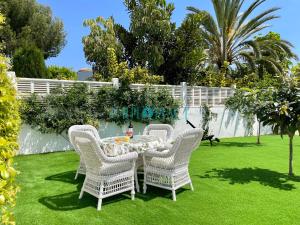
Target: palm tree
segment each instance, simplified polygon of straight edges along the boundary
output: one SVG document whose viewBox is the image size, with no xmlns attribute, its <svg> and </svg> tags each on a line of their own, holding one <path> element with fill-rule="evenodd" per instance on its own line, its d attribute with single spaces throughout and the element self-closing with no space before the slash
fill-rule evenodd
<svg viewBox="0 0 300 225">
<path fill-rule="evenodd" d="M 250 68 L 254 71 L 256 71 L 259 78 L 263 78 L 264 73 L 266 72 L 270 74 L 285 75 L 288 71 L 291 63 L 291 59 L 299 59 L 292 51 L 293 45 L 289 42 L 280 38 L 280 35 L 274 32 L 269 32 L 267 35 L 263 36 L 256 37 L 252 40 L 248 41 L 249 49 L 240 52 L 240 55 L 244 57 L 244 60 Z M 238 62 L 236 67 L 239 67 Z"/>
<path fill-rule="evenodd" d="M 205 12 L 193 7 L 186 7 L 193 14 L 206 14 L 201 27 L 205 41 L 208 47 L 208 54 L 210 62 L 215 65 L 221 72 L 228 67 L 238 68 L 243 63 L 248 63 L 253 66 L 252 69 L 261 69 L 262 67 L 256 64 L 267 65 L 277 71 L 281 71 L 282 69 L 273 54 L 264 54 L 268 51 L 270 53 L 276 51 L 269 45 L 265 46 L 252 38 L 256 34 L 270 25 L 265 23 L 279 17 L 273 13 L 281 8 L 274 7 L 263 12 L 252 18 L 250 18 L 251 14 L 266 0 L 254 0 L 244 12 L 241 12 L 241 9 L 244 4 L 245 0 L 211 0 L 214 7 L 215 15 L 216 19 L 207 12 Z M 285 52 L 290 50 L 291 45 L 286 42 L 278 41 L 276 44 L 276 48 Z M 267 43 L 269 41 L 266 40 L 263 42 Z"/>
</svg>

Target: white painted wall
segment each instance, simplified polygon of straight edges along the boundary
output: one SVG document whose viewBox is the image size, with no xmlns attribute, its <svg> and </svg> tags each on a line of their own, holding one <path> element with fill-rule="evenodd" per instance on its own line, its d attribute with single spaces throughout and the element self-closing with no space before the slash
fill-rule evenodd
<svg viewBox="0 0 300 225">
<path fill-rule="evenodd" d="M 27 125 L 22 125 L 21 132 L 19 138 L 20 149 L 19 154 L 33 154 L 68 150 L 73 148 L 67 140 L 67 136 L 63 137 L 55 134 L 43 134 Z M 253 135 L 246 128 L 245 122 L 238 113 L 231 112 L 225 109 L 224 106 L 211 107 L 211 110 L 216 115 L 210 124 L 211 131 L 215 136 L 220 138 L 229 137 L 236 137 Z M 188 108 L 187 114 L 182 107 L 179 114 L 179 118 L 174 125 L 175 133 L 174 131 L 175 136 L 187 129 L 192 129 L 186 122 L 186 118 L 193 123 L 197 127 L 201 125 L 201 109 L 198 107 Z M 120 135 L 124 134 L 128 125 L 123 125 L 121 128 L 114 123 L 100 121 L 99 133 L 102 138 L 107 137 Z M 142 134 L 145 124 L 137 123 L 133 123 L 135 134 Z M 270 134 L 272 129 L 264 127 L 261 132 L 263 134 Z M 253 134 L 257 134 L 257 122 L 253 128 Z"/>
</svg>

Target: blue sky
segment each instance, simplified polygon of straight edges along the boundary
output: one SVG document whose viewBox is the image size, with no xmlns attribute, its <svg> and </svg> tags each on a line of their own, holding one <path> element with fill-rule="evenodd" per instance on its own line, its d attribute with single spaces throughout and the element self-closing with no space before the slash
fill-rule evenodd
<svg viewBox="0 0 300 225">
<path fill-rule="evenodd" d="M 116 22 L 128 28 L 129 22 L 128 14 L 123 4 L 123 0 L 40 0 L 36 0 L 40 3 L 51 7 L 54 16 L 59 17 L 63 21 L 67 35 L 66 39 L 67 43 L 65 47 L 57 57 L 49 59 L 47 62 L 48 65 L 57 65 L 70 67 L 77 70 L 83 67 L 89 67 L 85 60 L 82 43 L 82 37 L 88 34 L 89 30 L 82 25 L 84 20 L 90 18 L 94 18 L 98 16 L 102 16 L 106 18 L 110 16 L 114 17 Z M 300 0 L 268 0 L 259 8 L 257 12 L 260 12 L 265 9 L 276 6 L 277 7 L 281 7 L 281 10 L 277 13 L 282 17 L 271 22 L 272 27 L 261 33 L 263 34 L 270 30 L 270 29 L 281 34 L 282 38 L 291 42 L 295 47 L 294 51 L 300 56 L 300 30 L 299 26 L 300 16 Z M 176 22 L 178 27 L 187 13 L 186 6 L 194 6 L 201 9 L 213 12 L 212 6 L 210 0 L 168 0 L 168 2 L 173 2 L 175 5 L 175 10 L 173 14 L 172 21 Z M 248 4 L 250 0 L 245 0 Z"/>
</svg>

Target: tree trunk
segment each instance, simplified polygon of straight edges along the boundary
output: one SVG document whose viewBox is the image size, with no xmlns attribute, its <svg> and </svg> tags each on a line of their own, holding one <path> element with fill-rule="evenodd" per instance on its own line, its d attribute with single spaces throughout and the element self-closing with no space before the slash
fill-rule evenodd
<svg viewBox="0 0 300 225">
<path fill-rule="evenodd" d="M 261 123 L 262 122 L 258 121 L 258 126 L 257 139 L 257 144 L 261 144 L 260 139 L 261 127 Z"/>
<path fill-rule="evenodd" d="M 294 175 L 293 172 L 293 135 L 289 135 L 289 176 L 293 176 Z"/>
</svg>

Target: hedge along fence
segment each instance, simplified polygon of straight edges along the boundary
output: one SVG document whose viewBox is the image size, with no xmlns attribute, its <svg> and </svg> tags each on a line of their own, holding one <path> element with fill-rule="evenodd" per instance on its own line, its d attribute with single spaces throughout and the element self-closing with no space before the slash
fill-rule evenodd
<svg viewBox="0 0 300 225">
<path fill-rule="evenodd" d="M 18 191 L 18 187 L 15 183 L 15 177 L 17 173 L 13 166 L 13 157 L 15 156 L 18 149 L 17 138 L 19 130 L 20 125 L 19 112 L 18 102 L 16 98 L 16 91 L 11 81 L 7 76 L 6 66 L 6 58 L 0 54 L 0 197 L 1 217 L 2 224 L 14 224 L 14 220 L 12 212 L 12 208 L 15 204 L 15 198 Z"/>
<path fill-rule="evenodd" d="M 66 130 L 71 126 L 75 124 L 90 124 L 97 127 L 99 120 L 103 120 L 116 123 L 120 125 L 130 121 L 148 123 L 151 121 L 160 121 L 164 123 L 172 123 L 177 119 L 180 102 L 172 97 L 167 90 L 162 89 L 158 90 L 154 90 L 151 86 L 147 87 L 140 91 L 131 89 L 128 87 L 120 87 L 119 89 L 112 87 L 102 87 L 97 90 L 91 90 L 86 83 L 76 83 L 67 89 L 63 88 L 59 88 L 52 90 L 50 94 L 44 96 L 33 94 L 29 97 L 23 98 L 23 103 L 21 109 L 22 122 L 31 125 L 31 127 L 36 128 L 43 133 L 55 133 L 64 135 Z"/>
</svg>

